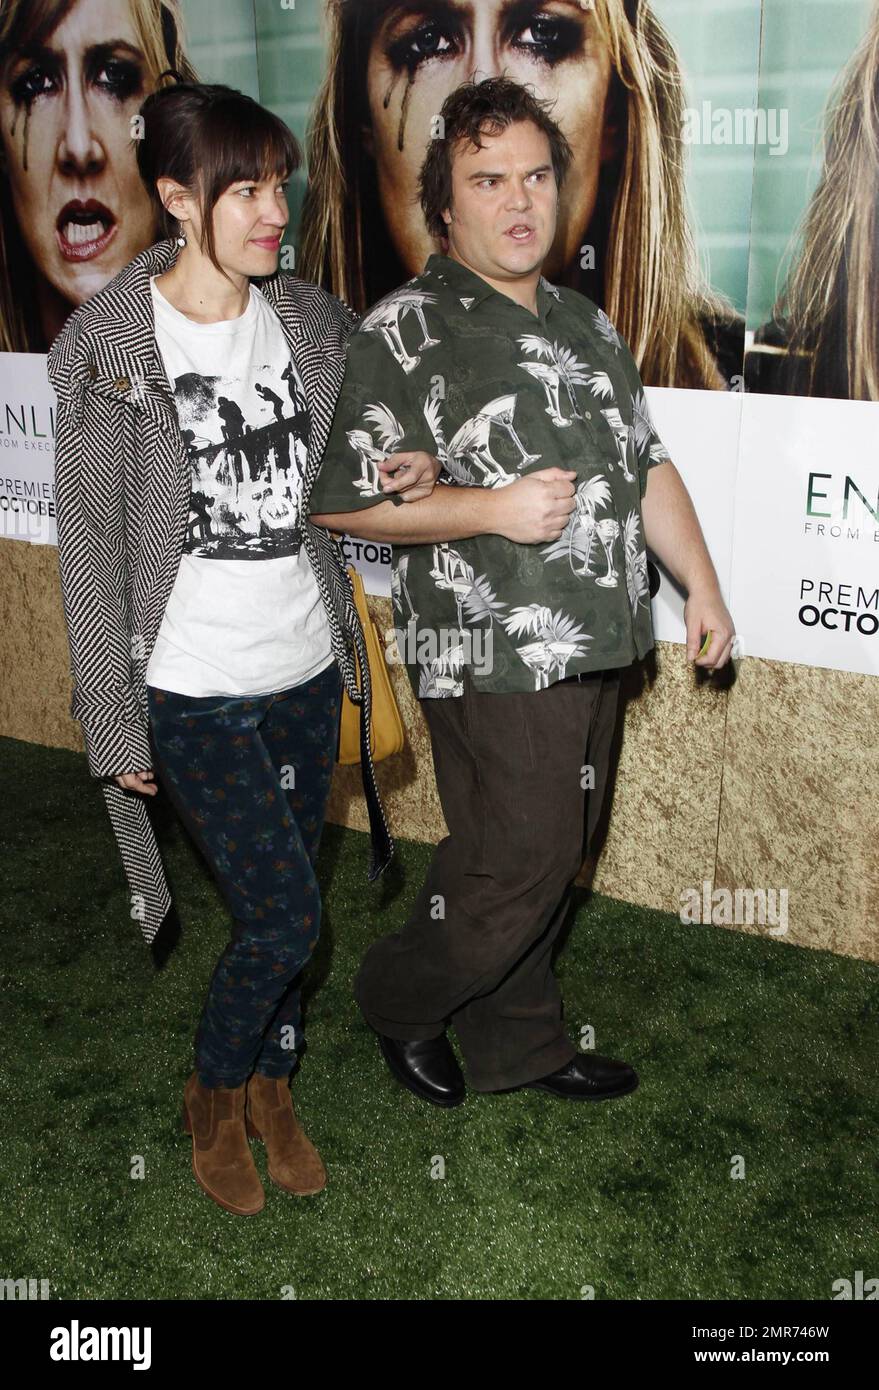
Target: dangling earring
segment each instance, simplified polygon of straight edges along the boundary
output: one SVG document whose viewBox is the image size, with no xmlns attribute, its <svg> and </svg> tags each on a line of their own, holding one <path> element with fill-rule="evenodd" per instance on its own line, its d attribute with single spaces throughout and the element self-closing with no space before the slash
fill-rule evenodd
<svg viewBox="0 0 879 1390">
<path fill-rule="evenodd" d="M 176 244 L 181 247 L 185 246 L 187 244 L 185 236 L 184 237 L 182 234 L 177 236 L 176 240 Z"/>
</svg>

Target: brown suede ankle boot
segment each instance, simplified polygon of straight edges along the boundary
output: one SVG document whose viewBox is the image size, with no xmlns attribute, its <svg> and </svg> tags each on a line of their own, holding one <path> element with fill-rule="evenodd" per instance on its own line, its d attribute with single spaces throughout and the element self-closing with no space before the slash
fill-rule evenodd
<svg viewBox="0 0 879 1390">
<path fill-rule="evenodd" d="M 193 1136 L 192 1168 L 197 1181 L 204 1191 L 225 1210 L 240 1215 L 257 1214 L 265 1205 L 265 1194 L 247 1140 L 245 1125 L 246 1082 L 236 1088 L 213 1088 L 202 1086 L 195 1070 L 184 1087 L 183 1122 L 185 1131 Z"/>
<path fill-rule="evenodd" d="M 311 1195 L 323 1190 L 327 1181 L 326 1171 L 317 1151 L 304 1132 L 294 1110 L 289 1083 L 286 1078 L 271 1078 L 254 1071 L 247 1084 L 246 1109 L 247 1135 L 253 1138 L 263 1139 L 266 1146 L 269 1176 L 276 1185 L 296 1195 Z"/>
</svg>

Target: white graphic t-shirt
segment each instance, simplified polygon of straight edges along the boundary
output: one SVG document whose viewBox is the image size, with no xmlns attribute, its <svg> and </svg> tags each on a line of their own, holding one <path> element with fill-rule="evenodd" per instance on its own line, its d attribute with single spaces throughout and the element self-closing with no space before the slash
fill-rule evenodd
<svg viewBox="0 0 879 1390">
<path fill-rule="evenodd" d="M 190 512 L 183 554 L 145 677 L 149 685 L 193 696 L 266 694 L 305 682 L 331 664 L 332 652 L 328 621 L 298 527 L 302 480 L 306 465 L 308 416 L 304 390 L 278 319 L 268 301 L 252 283 L 246 313 L 236 318 L 207 324 L 195 323 L 168 302 L 151 276 L 156 338 L 175 399 L 191 469 Z"/>
</svg>

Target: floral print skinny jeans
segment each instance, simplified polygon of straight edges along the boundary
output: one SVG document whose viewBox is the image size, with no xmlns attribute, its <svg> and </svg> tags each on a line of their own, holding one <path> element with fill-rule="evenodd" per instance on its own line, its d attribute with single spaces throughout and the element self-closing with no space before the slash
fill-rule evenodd
<svg viewBox="0 0 879 1390">
<path fill-rule="evenodd" d="M 306 683 L 272 694 L 242 697 L 213 696 L 196 698 L 148 686 L 150 725 L 156 773 L 184 824 L 206 858 L 233 917 L 232 935 L 215 968 L 196 1035 L 195 1062 L 199 1079 L 204 1086 L 238 1087 L 254 1069 L 269 1077 L 287 1077 L 297 1064 L 296 1049 L 302 1041 L 299 977 L 314 951 L 320 930 L 321 902 L 314 870 L 335 758 L 341 695 L 341 674 L 335 661 Z"/>
</svg>

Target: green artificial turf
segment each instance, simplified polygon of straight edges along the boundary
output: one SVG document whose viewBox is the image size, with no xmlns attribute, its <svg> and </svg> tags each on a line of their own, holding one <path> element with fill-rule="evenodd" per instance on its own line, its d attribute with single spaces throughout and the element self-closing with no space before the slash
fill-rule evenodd
<svg viewBox="0 0 879 1390">
<path fill-rule="evenodd" d="M 396 881 L 366 883 L 366 836 L 327 825 L 318 866 L 324 890 L 324 927 L 305 990 L 306 1052 L 293 1086 L 298 1110 L 328 1167 L 329 1185 L 318 1197 L 294 1198 L 266 1181 L 264 1147 L 253 1144 L 268 1199 L 261 1215 L 245 1219 L 222 1212 L 195 1184 L 179 1110 L 204 990 L 226 938 L 227 911 L 202 861 L 174 820 L 163 831 L 163 850 L 184 932 L 164 970 L 155 970 L 137 924 L 127 918 L 127 890 L 102 798 L 80 755 L 2 739 L 2 1076 L 0 1277 L 49 1279 L 52 1297 L 330 1299 L 580 1299 L 588 1285 L 597 1299 L 829 1299 L 833 1280 L 879 1274 L 879 1177 L 876 1146 L 879 973 L 874 965 L 711 926 L 683 926 L 676 917 L 577 890 L 577 914 L 557 964 L 572 1038 L 588 1023 L 596 1029 L 596 1050 L 631 1061 L 642 1078 L 638 1092 L 615 1102 L 573 1105 L 535 1091 L 479 1096 L 448 1112 L 423 1103 L 392 1081 L 351 996 L 351 982 L 367 943 L 402 923 L 430 857 L 430 846 L 401 841 Z M 744 1159 L 744 1179 L 729 1176 L 736 1154 Z M 130 1176 L 137 1155 L 144 1159 L 144 1178 Z"/>
</svg>

